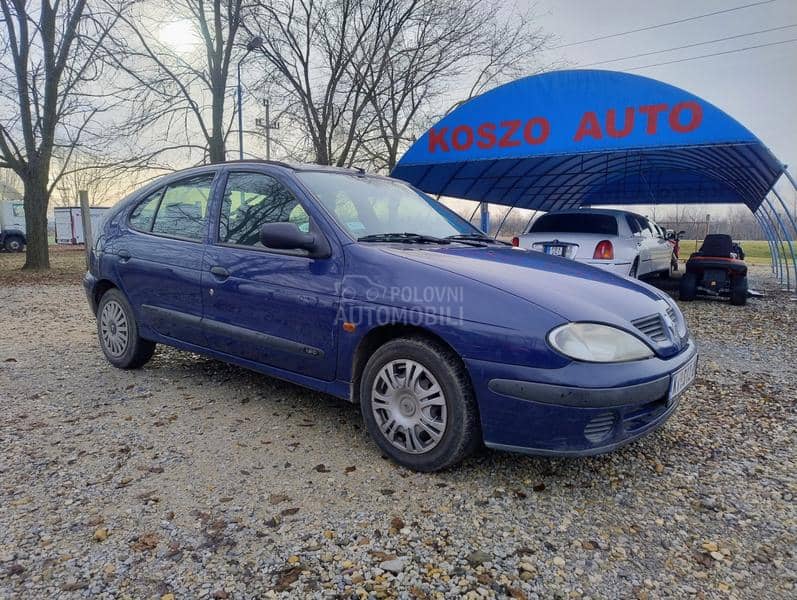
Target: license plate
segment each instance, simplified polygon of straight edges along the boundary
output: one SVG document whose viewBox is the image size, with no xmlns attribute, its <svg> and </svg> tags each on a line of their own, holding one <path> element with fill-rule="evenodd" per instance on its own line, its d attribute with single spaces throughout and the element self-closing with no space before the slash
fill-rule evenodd
<svg viewBox="0 0 797 600">
<path fill-rule="evenodd" d="M 562 246 L 546 245 L 544 248 L 545 253 L 549 255 L 559 256 L 563 256 L 564 252 L 564 247 Z"/>
<path fill-rule="evenodd" d="M 691 384 L 695 377 L 697 364 L 697 354 L 684 366 L 674 373 L 672 374 L 671 379 L 670 392 L 669 397 L 671 401 L 679 395 Z"/>
</svg>

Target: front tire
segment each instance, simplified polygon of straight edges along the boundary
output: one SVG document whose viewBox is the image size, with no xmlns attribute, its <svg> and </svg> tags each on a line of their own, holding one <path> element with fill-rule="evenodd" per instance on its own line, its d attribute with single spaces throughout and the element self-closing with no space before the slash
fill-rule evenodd
<svg viewBox="0 0 797 600">
<path fill-rule="evenodd" d="M 131 307 L 124 295 L 117 289 L 110 289 L 102 296 L 97 311 L 97 328 L 100 345 L 107 360 L 114 366 L 121 369 L 136 369 L 141 367 L 149 361 L 154 352 L 156 344 L 140 337 L 137 324 Z"/>
<path fill-rule="evenodd" d="M 686 272 L 682 277 L 679 286 L 679 297 L 681 301 L 690 301 L 694 300 L 697 294 L 697 286 L 698 280 L 695 273 Z"/>
<path fill-rule="evenodd" d="M 482 442 L 476 402 L 465 366 L 456 354 L 441 344 L 420 336 L 391 340 L 376 350 L 364 368 L 360 384 L 361 409 L 366 426 L 371 436 L 383 452 L 396 462 L 410 469 L 425 472 L 437 471 L 457 464 L 473 452 Z"/>
</svg>

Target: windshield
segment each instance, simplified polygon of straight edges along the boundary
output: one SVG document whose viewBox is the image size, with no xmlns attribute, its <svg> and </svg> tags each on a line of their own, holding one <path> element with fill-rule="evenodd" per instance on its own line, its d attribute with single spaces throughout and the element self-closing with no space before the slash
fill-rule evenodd
<svg viewBox="0 0 797 600">
<path fill-rule="evenodd" d="M 460 235 L 484 235 L 473 226 L 440 203 L 399 181 L 342 173 L 314 172 L 298 172 L 297 176 L 337 221 L 345 229 L 356 239 L 392 233 L 409 233 L 438 238 Z"/>
<path fill-rule="evenodd" d="M 530 233 L 579 233 L 609 235 L 618 235 L 617 221 L 614 216 L 586 213 L 561 213 L 559 214 L 546 214 L 539 218 L 530 229 Z"/>
</svg>

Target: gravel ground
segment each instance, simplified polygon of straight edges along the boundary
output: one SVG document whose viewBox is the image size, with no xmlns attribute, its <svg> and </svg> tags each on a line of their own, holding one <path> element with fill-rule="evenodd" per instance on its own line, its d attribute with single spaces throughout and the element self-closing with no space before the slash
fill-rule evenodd
<svg viewBox="0 0 797 600">
<path fill-rule="evenodd" d="M 349 404 L 197 355 L 161 348 L 143 371 L 115 371 L 103 359 L 94 336 L 94 323 L 78 286 L 62 284 L 0 288 L 0 598 L 119 598 L 400 597 L 631 598 L 686 597 L 795 598 L 797 529 L 795 462 L 795 365 L 797 309 L 763 268 L 754 270 L 756 285 L 769 295 L 742 308 L 706 301 L 683 306 L 703 354 L 698 379 L 666 426 L 645 439 L 609 455 L 584 459 L 549 459 L 485 452 L 455 470 L 433 475 L 412 473 L 385 460 L 365 434 L 357 409 Z"/>
</svg>

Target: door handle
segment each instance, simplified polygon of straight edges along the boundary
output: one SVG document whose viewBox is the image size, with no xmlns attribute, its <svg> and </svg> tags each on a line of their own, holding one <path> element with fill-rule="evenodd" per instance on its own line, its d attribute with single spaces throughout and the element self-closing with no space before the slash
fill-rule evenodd
<svg viewBox="0 0 797 600">
<path fill-rule="evenodd" d="M 219 266 L 213 266 L 210 270 L 211 274 L 218 279 L 222 281 L 227 279 L 230 275 L 227 269 L 223 267 Z"/>
<path fill-rule="evenodd" d="M 120 249 L 117 254 L 122 262 L 127 262 L 131 257 L 131 253 L 126 249 Z"/>
</svg>

